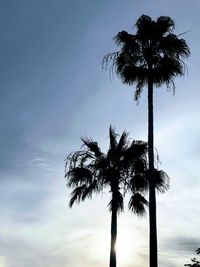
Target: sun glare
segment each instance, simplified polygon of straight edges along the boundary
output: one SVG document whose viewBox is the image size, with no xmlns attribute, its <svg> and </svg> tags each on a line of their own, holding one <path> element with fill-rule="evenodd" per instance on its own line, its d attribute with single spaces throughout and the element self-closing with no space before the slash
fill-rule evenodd
<svg viewBox="0 0 200 267">
<path fill-rule="evenodd" d="M 133 241 L 129 232 L 124 230 L 124 231 L 118 233 L 116 248 L 117 256 L 117 262 L 121 265 L 129 262 L 131 257 L 133 256 L 131 252 L 132 252 L 133 245 Z"/>
<path fill-rule="evenodd" d="M 135 243 L 133 239 L 132 240 L 132 235 L 128 230 L 124 230 L 122 231 L 118 231 L 116 248 L 117 256 L 117 263 L 120 265 L 122 265 L 130 263 L 132 258 L 133 258 L 134 244 Z M 104 233 L 102 233 L 98 238 L 98 245 L 97 245 L 95 250 L 101 259 L 102 258 L 107 259 L 107 261 L 109 261 L 110 249 L 110 235 L 107 235 L 107 233 L 105 238 Z"/>
</svg>

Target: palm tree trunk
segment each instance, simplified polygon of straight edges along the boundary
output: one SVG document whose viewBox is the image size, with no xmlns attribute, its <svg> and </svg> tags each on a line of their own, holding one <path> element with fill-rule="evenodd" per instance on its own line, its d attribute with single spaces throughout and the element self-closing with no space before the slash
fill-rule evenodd
<svg viewBox="0 0 200 267">
<path fill-rule="evenodd" d="M 156 196 L 155 191 L 154 170 L 154 143 L 153 122 L 153 84 L 151 80 L 152 79 L 149 79 L 148 86 L 148 143 L 149 151 L 148 149 L 149 165 L 149 229 L 150 233 L 149 246 L 149 266 L 152 267 L 157 267 L 158 265 L 157 252 L 157 238 L 156 207 Z"/>
<path fill-rule="evenodd" d="M 111 239 L 110 256 L 110 265 L 108 266 L 112 267 L 116 267 L 116 248 L 117 232 L 117 211 L 116 207 L 114 207 L 112 208 L 111 223 Z"/>
</svg>

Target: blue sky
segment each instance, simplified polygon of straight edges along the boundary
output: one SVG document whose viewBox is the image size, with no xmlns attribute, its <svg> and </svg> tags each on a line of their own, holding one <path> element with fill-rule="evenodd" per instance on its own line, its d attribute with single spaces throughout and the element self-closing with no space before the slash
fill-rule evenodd
<svg viewBox="0 0 200 267">
<path fill-rule="evenodd" d="M 173 0 L 104 1 L 24 0 L 0 0 L 1 47 L 0 52 L 0 121 L 1 125 L 0 138 L 0 182 L 1 186 L 0 205 L 0 267 L 31 267 L 36 265 L 39 267 L 94 266 L 100 267 L 108 265 L 110 229 L 110 215 L 107 208 L 109 194 L 105 193 L 70 210 L 67 205 L 69 193 L 65 186 L 64 173 L 64 159 L 69 152 L 80 148 L 81 144 L 80 137 L 87 135 L 98 141 L 105 150 L 108 142 L 108 128 L 111 123 L 119 133 L 126 129 L 132 138 L 147 140 L 147 103 L 145 89 L 138 105 L 133 100 L 134 86 L 128 87 L 121 84 L 117 77 L 110 81 L 108 73 L 102 70 L 101 62 L 104 55 L 117 49 L 112 39 L 115 34 L 122 30 L 134 31 L 133 25 L 140 15 L 146 14 L 155 19 L 162 15 L 170 16 L 176 21 L 176 34 L 188 31 L 185 37 L 191 49 L 191 56 L 187 62 L 188 73 L 184 78 L 176 78 L 176 92 L 175 97 L 164 88 L 155 89 L 155 145 L 159 152 L 163 168 L 171 178 L 171 186 L 169 192 L 158 196 L 158 230 L 160 263 L 168 267 L 181 266 L 188 261 L 199 244 L 198 238 L 200 234 L 199 201 L 200 183 L 198 170 L 200 158 L 199 138 L 200 134 L 199 118 L 200 110 L 199 104 L 200 94 L 198 86 L 199 74 L 200 17 L 199 16 L 200 4 L 198 0 L 182 1 Z M 148 266 L 148 217 L 142 220 L 127 212 L 119 216 L 119 265 L 127 266 Z"/>
</svg>

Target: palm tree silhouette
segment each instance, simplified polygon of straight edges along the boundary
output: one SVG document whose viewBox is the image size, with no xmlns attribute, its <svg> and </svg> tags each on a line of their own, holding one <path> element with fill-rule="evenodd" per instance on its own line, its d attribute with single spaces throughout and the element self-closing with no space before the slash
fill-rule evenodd
<svg viewBox="0 0 200 267">
<path fill-rule="evenodd" d="M 123 83 L 131 85 L 135 83 L 136 85 L 135 98 L 138 101 L 144 86 L 148 86 L 148 139 L 149 177 L 149 213 L 150 235 L 150 267 L 157 267 L 157 237 L 156 214 L 155 174 L 154 173 L 154 144 L 153 121 L 153 86 L 159 87 L 164 84 L 168 87 L 173 86 L 173 93 L 175 89 L 174 80 L 175 77 L 184 75 L 185 71 L 185 65 L 182 58 L 187 58 L 190 54 L 189 48 L 184 39 L 181 38 L 173 33 L 175 26 L 174 22 L 170 17 L 164 16 L 159 17 L 156 21 L 152 20 L 149 16 L 143 15 L 136 21 L 136 34 L 130 34 L 125 31 L 121 31 L 116 35 L 115 40 L 116 44 L 120 47 L 120 51 L 108 54 L 104 58 L 103 63 L 106 68 L 110 60 L 112 63 L 111 68 L 112 72 L 114 70 L 121 79 Z"/>
<path fill-rule="evenodd" d="M 111 212 L 111 235 L 110 258 L 110 267 L 116 267 L 116 251 L 115 249 L 117 237 L 117 215 L 124 208 L 122 189 L 124 194 L 127 192 L 131 193 L 129 204 L 129 207 L 136 215 L 141 216 L 145 214 L 148 203 L 144 196 L 145 193 L 148 189 L 148 169 L 147 154 L 148 148 L 146 143 L 142 141 L 128 139 L 128 134 L 124 131 L 120 137 L 115 133 L 114 129 L 110 126 L 109 135 L 109 142 L 110 144 L 107 153 L 103 153 L 97 143 L 90 139 L 86 138 L 82 138 L 85 149 L 70 153 L 66 160 L 66 168 L 67 186 L 73 189 L 69 205 L 71 208 L 75 202 L 79 202 L 92 197 L 93 193 L 98 193 L 108 186 L 111 193 L 111 200 L 108 205 Z M 168 177 L 164 171 L 160 170 L 155 170 L 156 176 L 156 187 L 160 192 L 164 192 L 168 187 Z"/>
</svg>

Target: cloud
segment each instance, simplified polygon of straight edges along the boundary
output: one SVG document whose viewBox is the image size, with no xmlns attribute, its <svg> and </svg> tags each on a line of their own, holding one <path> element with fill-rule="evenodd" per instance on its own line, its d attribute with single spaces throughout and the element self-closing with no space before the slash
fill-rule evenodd
<svg viewBox="0 0 200 267">
<path fill-rule="evenodd" d="M 27 266 L 34 267 L 37 261 L 37 267 L 42 267 L 46 266 L 53 267 L 57 267 L 66 266 L 68 263 L 68 257 L 67 253 L 62 252 L 58 251 L 52 246 L 47 245 L 43 247 L 43 244 L 32 242 L 31 238 L 28 240 L 23 240 L 22 238 L 18 238 L 9 236 L 1 237 L 0 250 L 6 266 L 25 267 Z"/>
<path fill-rule="evenodd" d="M 179 266 L 183 266 L 190 261 L 190 259 L 196 256 L 195 253 L 196 249 L 200 246 L 199 238 L 194 236 L 189 236 L 185 237 L 183 232 L 183 236 L 178 235 L 169 237 L 169 238 L 162 242 L 162 244 L 160 247 L 159 251 L 160 263 L 163 265 L 170 267 Z"/>
<path fill-rule="evenodd" d="M 199 246 L 200 248 L 200 242 L 199 237 L 189 236 L 185 237 L 183 234 L 183 236 L 179 236 L 173 237 L 170 238 L 165 241 L 162 247 L 164 250 L 168 250 L 169 252 L 185 254 L 195 253 L 196 250 Z"/>
</svg>

